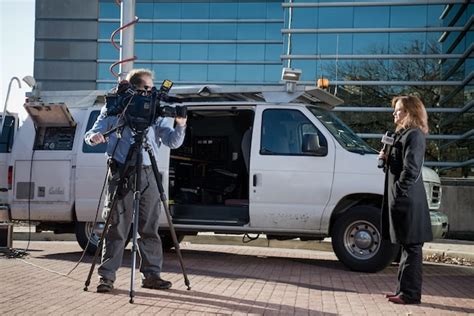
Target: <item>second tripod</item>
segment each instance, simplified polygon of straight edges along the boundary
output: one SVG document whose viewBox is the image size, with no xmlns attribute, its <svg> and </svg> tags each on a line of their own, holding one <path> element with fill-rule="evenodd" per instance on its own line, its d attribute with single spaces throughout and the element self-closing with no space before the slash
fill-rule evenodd
<svg viewBox="0 0 474 316">
<path fill-rule="evenodd" d="M 129 293 L 130 299 L 130 303 L 134 302 L 135 293 L 134 289 L 136 265 L 136 256 L 138 248 L 137 239 L 138 233 L 140 200 L 143 188 L 141 188 L 143 157 L 142 151 L 145 149 L 149 156 L 153 173 L 158 189 L 161 201 L 169 224 L 169 228 L 183 273 L 185 284 L 190 291 L 190 285 L 184 265 L 181 252 L 172 221 L 168 206 L 168 201 L 162 183 L 161 178 L 153 151 L 146 139 L 145 131 L 135 133 L 134 138 L 134 142 L 129 151 L 127 162 L 119 174 L 119 178 L 118 183 L 122 185 L 115 186 L 115 190 L 112 194 L 112 201 L 109 213 L 107 217 L 103 232 L 100 239 L 85 285 L 84 290 L 87 291 L 96 263 L 97 259 L 102 247 L 104 239 L 107 235 L 113 213 L 116 209 L 118 198 L 118 190 L 124 183 L 131 167 L 134 171 L 133 192 L 133 226 L 131 260 L 132 264 L 130 289 Z M 135 164 L 130 167 L 132 161 L 131 157 L 135 157 Z"/>
</svg>

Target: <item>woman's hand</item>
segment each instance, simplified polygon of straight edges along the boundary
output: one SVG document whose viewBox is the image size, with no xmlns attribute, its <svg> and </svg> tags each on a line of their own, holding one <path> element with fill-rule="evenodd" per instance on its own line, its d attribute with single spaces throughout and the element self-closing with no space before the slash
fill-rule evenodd
<svg viewBox="0 0 474 316">
<path fill-rule="evenodd" d="M 387 160 L 387 156 L 383 149 L 379 152 L 378 158 L 383 160 L 385 161 Z"/>
</svg>

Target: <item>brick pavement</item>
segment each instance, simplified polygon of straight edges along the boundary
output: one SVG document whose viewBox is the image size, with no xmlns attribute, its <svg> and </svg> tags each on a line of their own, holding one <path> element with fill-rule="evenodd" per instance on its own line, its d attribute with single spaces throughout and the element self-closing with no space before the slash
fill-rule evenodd
<svg viewBox="0 0 474 316">
<path fill-rule="evenodd" d="M 126 252 L 123 266 L 118 273 L 115 292 L 111 294 L 94 293 L 97 279 L 95 273 L 88 293 L 82 290 L 90 265 L 90 256 L 68 277 L 64 276 L 74 265 L 81 255 L 81 251 L 76 242 L 32 242 L 30 255 L 26 260 L 0 258 L 0 313 L 28 315 L 64 314 L 69 315 L 85 314 L 146 315 L 188 314 L 192 315 L 207 314 L 235 314 L 350 315 L 392 315 L 423 314 L 438 315 L 474 313 L 474 268 L 424 263 L 424 295 L 422 304 L 405 306 L 388 303 L 381 293 L 392 290 L 395 286 L 397 266 L 392 266 L 381 272 L 374 274 L 352 272 L 345 269 L 330 252 L 241 246 L 182 244 L 182 250 L 192 287 L 191 291 L 186 290 L 179 265 L 173 252 L 165 254 L 163 277 L 173 282 L 173 289 L 166 291 L 141 289 L 137 280 L 135 304 L 128 304 L 128 293 L 130 278 L 130 251 Z M 24 247 L 26 242 L 16 242 L 14 247 Z"/>
</svg>

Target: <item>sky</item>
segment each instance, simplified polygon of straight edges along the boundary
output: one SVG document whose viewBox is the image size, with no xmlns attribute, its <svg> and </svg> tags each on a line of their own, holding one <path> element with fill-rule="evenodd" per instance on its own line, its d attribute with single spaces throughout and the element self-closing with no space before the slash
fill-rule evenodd
<svg viewBox="0 0 474 316">
<path fill-rule="evenodd" d="M 3 112 L 5 104 L 9 82 L 12 77 L 17 77 L 21 80 L 21 90 L 15 80 L 12 84 L 7 109 L 8 111 L 13 112 L 20 113 L 20 117 L 24 115 L 23 104 L 26 92 L 31 90 L 26 83 L 22 82 L 22 78 L 27 75 L 33 75 L 34 50 L 35 0 L 0 0 L 0 106 L 0 112 Z"/>
</svg>

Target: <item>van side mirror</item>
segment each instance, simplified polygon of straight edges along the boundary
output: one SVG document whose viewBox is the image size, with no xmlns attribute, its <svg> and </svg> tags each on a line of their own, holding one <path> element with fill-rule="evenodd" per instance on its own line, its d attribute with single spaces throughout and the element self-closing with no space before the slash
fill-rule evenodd
<svg viewBox="0 0 474 316">
<path fill-rule="evenodd" d="M 323 156 L 327 155 L 328 149 L 326 146 L 321 146 L 319 141 L 319 137 L 318 134 L 303 134 L 302 151 L 304 153 L 311 154 L 309 155 Z"/>
</svg>

